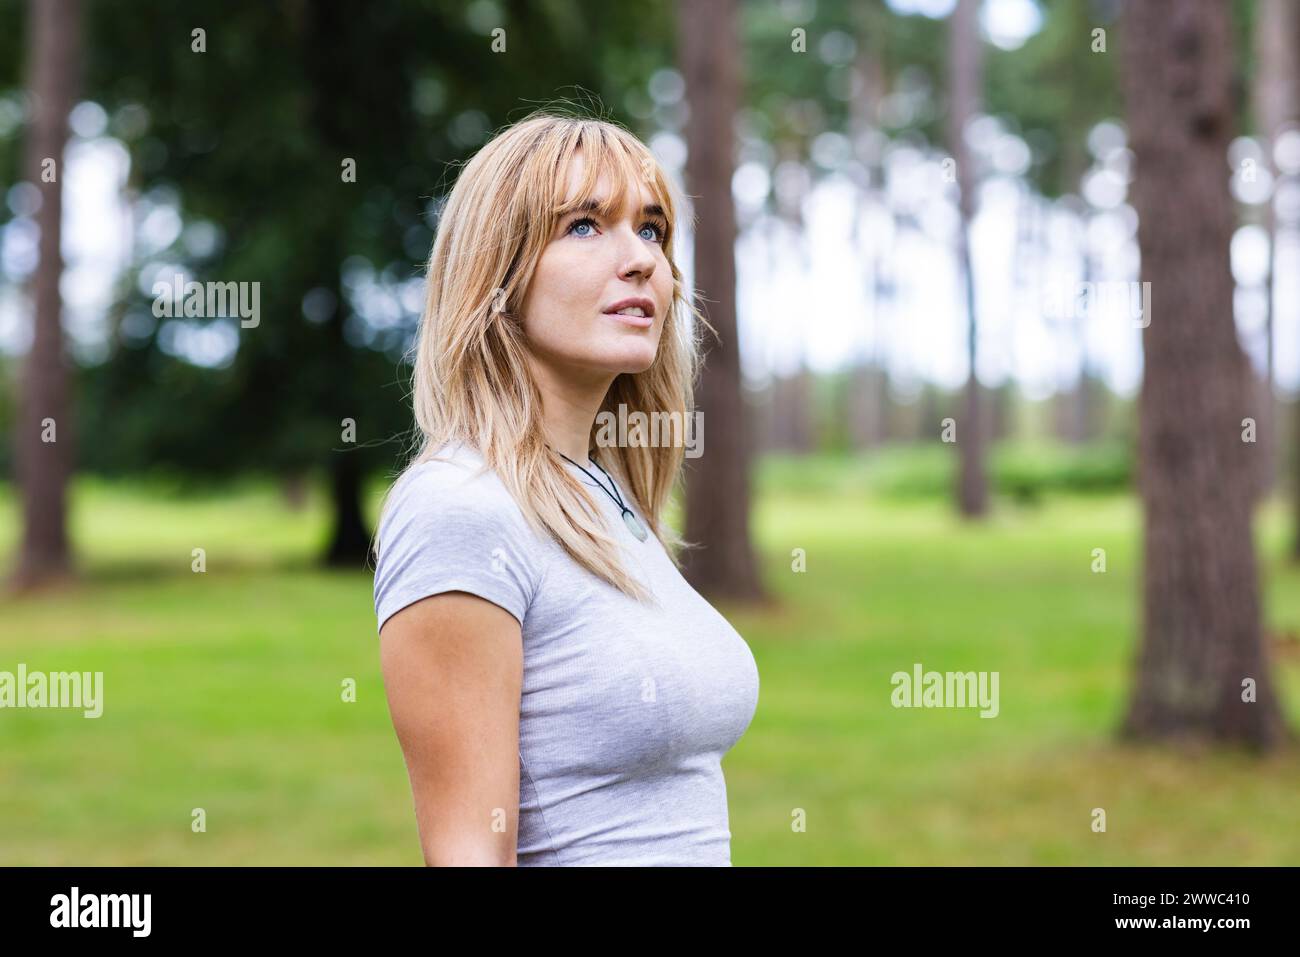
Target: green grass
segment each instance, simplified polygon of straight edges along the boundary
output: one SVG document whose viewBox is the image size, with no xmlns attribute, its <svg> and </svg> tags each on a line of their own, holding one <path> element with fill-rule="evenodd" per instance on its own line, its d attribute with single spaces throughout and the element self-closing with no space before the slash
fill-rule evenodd
<svg viewBox="0 0 1300 957">
<path fill-rule="evenodd" d="M 888 499 L 859 488 L 852 463 L 808 462 L 818 481 L 801 490 L 798 468 L 773 459 L 760 474 L 754 524 L 767 580 L 779 604 L 763 613 L 722 607 L 754 650 L 761 676 L 759 708 L 748 732 L 725 759 L 735 864 L 1300 864 L 1300 766 L 1295 745 L 1263 761 L 1230 751 L 1189 752 L 1117 746 L 1112 736 L 1128 695 L 1136 633 L 1139 511 L 1128 497 L 1047 498 L 1037 508 L 1002 502 L 987 525 L 966 528 L 940 502 Z M 246 483 L 217 498 L 175 498 L 152 486 L 81 481 L 75 492 L 74 527 L 84 579 L 76 588 L 0 605 L 0 669 L 104 671 L 105 715 L 91 721 L 71 711 L 0 711 L 0 864 L 422 864 L 404 764 L 386 713 L 368 573 L 326 573 L 311 565 L 326 530 L 319 494 L 300 512 L 287 511 L 273 489 Z M 1300 727 L 1300 570 L 1284 562 L 1285 514 L 1276 503 L 1259 517 L 1269 629 L 1293 637 L 1277 643 L 1276 664 L 1292 727 Z M 1000 672 L 1000 715 L 982 720 L 974 710 L 894 709 L 889 676 L 920 661 L 927 669 Z M 7 494 L 0 501 L 0 546 L 7 562 L 17 538 L 14 505 Z M 1092 573 L 1092 549 L 1106 548 L 1107 572 Z M 206 549 L 207 572 L 190 571 L 194 547 Z M 341 701 L 341 682 L 355 679 L 357 703 Z M 1105 834 L 1090 829 L 1094 807 L 1108 815 Z M 790 570 L 794 548 L 806 550 L 807 571 Z M 206 812 L 206 832 L 190 830 L 195 807 Z"/>
</svg>

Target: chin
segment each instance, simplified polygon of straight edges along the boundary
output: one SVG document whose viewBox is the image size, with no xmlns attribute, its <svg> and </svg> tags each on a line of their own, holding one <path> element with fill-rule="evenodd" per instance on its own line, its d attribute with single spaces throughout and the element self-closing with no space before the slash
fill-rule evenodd
<svg viewBox="0 0 1300 957">
<path fill-rule="evenodd" d="M 634 374 L 644 372 L 652 366 L 657 356 L 658 340 L 652 341 L 647 338 L 641 341 L 604 344 L 595 354 L 588 354 L 582 364 L 589 367 L 598 368 L 609 374 Z"/>
<path fill-rule="evenodd" d="M 622 361 L 616 364 L 617 371 L 621 373 L 635 374 L 645 372 L 654 364 L 657 350 L 647 348 L 626 354 L 622 357 Z"/>
</svg>

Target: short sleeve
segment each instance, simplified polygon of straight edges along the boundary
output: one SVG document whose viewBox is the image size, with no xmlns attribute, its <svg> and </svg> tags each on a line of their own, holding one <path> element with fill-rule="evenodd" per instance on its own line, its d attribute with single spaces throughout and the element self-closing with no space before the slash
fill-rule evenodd
<svg viewBox="0 0 1300 957">
<path fill-rule="evenodd" d="M 423 598 L 450 591 L 464 591 L 486 599 L 510 612 L 522 624 L 540 579 L 540 546 L 514 500 L 491 474 L 472 476 L 468 470 L 436 462 L 423 464 L 398 480 L 382 516 L 378 536 L 374 594 L 378 630 L 394 613 Z"/>
</svg>

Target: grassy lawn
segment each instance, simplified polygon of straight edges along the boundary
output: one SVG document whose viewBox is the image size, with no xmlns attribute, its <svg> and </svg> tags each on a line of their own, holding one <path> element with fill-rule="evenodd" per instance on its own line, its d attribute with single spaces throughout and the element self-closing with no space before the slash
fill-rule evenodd
<svg viewBox="0 0 1300 957">
<path fill-rule="evenodd" d="M 1139 511 L 1129 497 L 1051 497 L 1034 507 L 1003 502 L 984 527 L 963 527 L 941 501 L 890 499 L 863 491 L 854 471 L 823 462 L 807 473 L 772 461 L 762 471 L 754 525 L 776 607 L 762 612 L 722 608 L 753 648 L 761 675 L 760 705 L 749 731 L 726 759 L 735 865 L 884 864 L 1300 864 L 1300 748 L 1261 761 L 1242 754 L 1119 747 L 1112 737 L 1128 693 L 1136 634 Z M 75 491 L 74 527 L 84 579 L 75 589 L 0 605 L 0 669 L 104 671 L 104 715 L 91 721 L 74 711 L 0 710 L 0 864 L 421 864 L 407 778 L 383 699 L 369 574 L 322 572 L 311 564 L 325 531 L 320 497 L 293 513 L 271 488 L 251 483 L 214 498 L 171 498 L 141 485 L 82 481 Z M 1291 726 L 1300 728 L 1300 569 L 1284 563 L 1285 510 L 1275 503 L 1259 516 L 1267 615 Z M 974 710 L 894 709 L 889 676 L 916 663 L 937 671 L 998 671 L 1001 713 L 985 720 Z M 17 538 L 14 502 L 0 494 L 0 546 L 6 570 Z M 191 572 L 191 549 L 205 548 L 207 572 Z M 1107 572 L 1091 572 L 1093 548 L 1106 549 Z M 1106 810 L 1106 833 L 1092 831 L 1093 808 Z M 357 702 L 341 701 L 342 682 L 355 679 Z M 806 572 L 790 569 L 795 548 L 806 550 Z M 206 812 L 206 832 L 190 829 L 196 807 Z"/>
</svg>

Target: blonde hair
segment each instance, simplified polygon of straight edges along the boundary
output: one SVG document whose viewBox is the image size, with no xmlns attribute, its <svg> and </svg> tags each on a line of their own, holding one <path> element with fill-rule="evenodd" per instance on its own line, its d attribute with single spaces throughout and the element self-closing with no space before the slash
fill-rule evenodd
<svg viewBox="0 0 1300 957">
<path fill-rule="evenodd" d="M 608 174 L 611 191 L 597 211 L 607 217 L 637 198 L 636 184 L 643 183 L 663 210 L 667 225 L 663 245 L 673 279 L 673 293 L 654 362 L 646 371 L 616 376 L 600 409 L 609 412 L 676 413 L 689 423 L 699 365 L 698 329 L 712 327 L 687 298 L 672 249 L 678 204 L 670 181 L 650 150 L 630 132 L 609 120 L 567 115 L 548 107 L 502 130 L 464 165 L 440 218 L 427 270 L 427 299 L 415 348 L 413 402 L 419 449 L 401 474 L 434 457 L 445 442 L 460 442 L 478 451 L 507 488 L 534 530 L 552 536 L 575 562 L 627 595 L 643 601 L 651 597 L 625 568 L 591 491 L 544 442 L 541 395 L 526 359 L 528 347 L 519 310 L 537 264 L 560 219 L 591 198 L 601 174 Z M 632 498 L 676 563 L 675 548 L 692 547 L 663 523 L 662 513 L 680 476 L 685 451 L 678 443 L 660 446 L 632 445 L 597 450 L 591 456 L 614 476 L 624 495 Z M 586 158 L 584 179 L 575 197 L 565 197 L 563 174 L 579 147 Z"/>
</svg>

